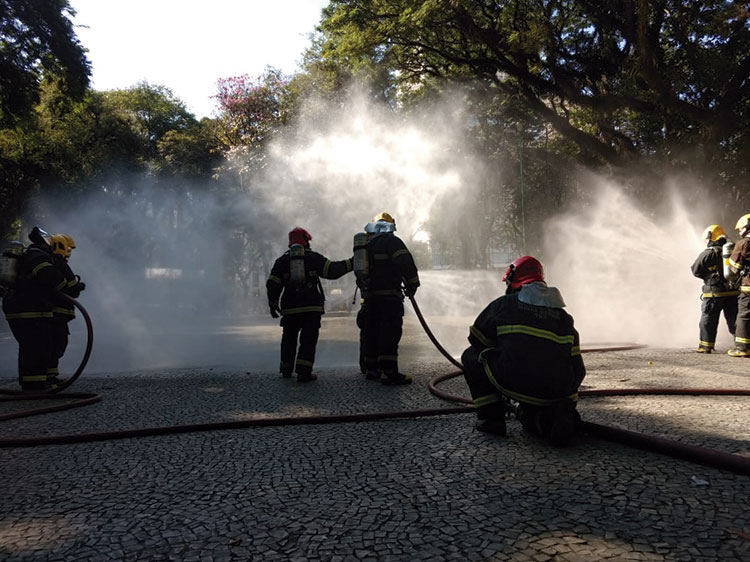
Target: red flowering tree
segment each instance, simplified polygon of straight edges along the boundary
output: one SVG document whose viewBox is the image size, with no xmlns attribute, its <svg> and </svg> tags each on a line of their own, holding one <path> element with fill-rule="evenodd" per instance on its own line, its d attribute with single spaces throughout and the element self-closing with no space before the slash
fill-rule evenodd
<svg viewBox="0 0 750 562">
<path fill-rule="evenodd" d="M 289 80 L 277 69 L 267 68 L 265 74 L 252 78 L 247 75 L 219 79 L 217 83 L 218 91 L 216 97 L 220 111 L 219 119 L 224 143 L 229 149 L 241 146 L 256 147 L 263 144 L 285 121 L 290 94 L 288 88 Z"/>
</svg>

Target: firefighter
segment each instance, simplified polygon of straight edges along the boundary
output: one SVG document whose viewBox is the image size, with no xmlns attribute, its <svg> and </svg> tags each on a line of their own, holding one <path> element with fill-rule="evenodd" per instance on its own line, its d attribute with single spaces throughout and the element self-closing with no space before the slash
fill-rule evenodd
<svg viewBox="0 0 750 562">
<path fill-rule="evenodd" d="M 703 280 L 701 314 L 699 325 L 700 342 L 696 352 L 701 353 L 713 353 L 719 321 L 722 311 L 730 332 L 734 338 L 737 313 L 737 296 L 740 292 L 732 288 L 723 275 L 723 264 L 722 249 L 727 240 L 727 235 L 720 225 L 709 225 L 702 234 L 707 246 L 699 255 L 691 267 L 693 275 Z"/>
<path fill-rule="evenodd" d="M 54 296 L 53 310 L 54 352 L 50 371 L 56 374 L 59 361 L 63 356 L 67 348 L 69 336 L 69 322 L 75 318 L 75 308 L 67 298 L 63 297 L 58 293 L 63 293 L 73 298 L 78 298 L 80 294 L 85 288 L 85 284 L 81 281 L 79 276 L 74 274 L 70 267 L 68 262 L 73 250 L 76 246 L 74 240 L 67 234 L 54 234 L 49 237 L 48 243 L 52 249 L 56 267 L 62 272 L 66 282 L 65 286 Z"/>
<path fill-rule="evenodd" d="M 288 233 L 289 249 L 275 261 L 266 284 L 270 313 L 273 318 L 281 317 L 282 334 L 280 358 L 280 372 L 284 378 L 291 378 L 293 371 L 297 376 L 297 382 L 313 382 L 317 377 L 312 371 L 321 322 L 321 317 L 324 313 L 324 295 L 320 278 L 336 279 L 352 271 L 352 260 L 331 261 L 322 255 L 310 249 L 311 236 L 304 228 L 296 227 Z"/>
<path fill-rule="evenodd" d="M 727 352 L 729 356 L 736 357 L 750 357 L 750 214 L 745 214 L 737 222 L 735 227 L 741 239 L 735 245 L 728 262 L 728 275 L 730 282 L 738 278 L 740 282 L 737 304 L 738 308 L 736 321 L 735 342 L 735 347 Z"/>
<path fill-rule="evenodd" d="M 579 346 L 579 337 L 572 317 L 563 310 L 565 304 L 558 289 L 545 285 L 543 265 L 532 256 L 523 256 L 509 265 L 502 279 L 507 284 L 506 293 L 489 304 L 479 315 L 470 329 L 469 338 L 470 345 L 461 356 L 465 378 L 471 392 L 478 419 L 476 426 L 479 431 L 506 436 L 506 404 L 517 404 L 515 411 L 525 430 L 548 438 L 556 445 L 569 444 L 580 418 L 576 411 L 577 391 L 586 374 Z"/>
<path fill-rule="evenodd" d="M 412 297 L 420 285 L 418 271 L 411 254 L 401 239 L 395 236 L 396 226 L 394 218 L 384 211 L 374 217 L 364 228 L 369 235 L 367 243 L 368 266 L 369 270 L 366 278 L 361 280 L 362 296 L 365 302 L 364 315 L 364 335 L 366 379 L 371 380 L 380 380 L 383 385 L 400 385 L 411 384 L 413 378 L 398 371 L 398 346 L 401 338 L 404 310 L 404 295 Z"/>
<path fill-rule="evenodd" d="M 32 244 L 19 256 L 17 280 L 3 299 L 3 310 L 12 332 L 19 345 L 18 359 L 19 383 L 24 391 L 37 392 L 55 388 L 58 383 L 57 374 L 58 355 L 60 346 L 56 339 L 55 312 L 59 291 L 67 291 L 73 287 L 62 269 L 50 243 L 52 239 L 35 226 L 29 235 Z"/>
</svg>

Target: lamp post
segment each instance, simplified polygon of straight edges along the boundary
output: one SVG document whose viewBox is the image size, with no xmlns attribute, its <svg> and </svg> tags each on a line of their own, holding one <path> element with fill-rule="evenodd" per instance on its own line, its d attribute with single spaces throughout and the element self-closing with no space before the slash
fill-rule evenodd
<svg viewBox="0 0 750 562">
<path fill-rule="evenodd" d="M 519 182 L 520 190 L 521 212 L 521 216 L 522 224 L 521 228 L 522 232 L 522 252 L 525 256 L 526 252 L 525 221 L 524 181 L 524 177 L 522 145 L 522 138 L 523 126 L 521 122 L 517 122 L 516 127 L 518 134 L 518 144 L 519 166 Z"/>
</svg>

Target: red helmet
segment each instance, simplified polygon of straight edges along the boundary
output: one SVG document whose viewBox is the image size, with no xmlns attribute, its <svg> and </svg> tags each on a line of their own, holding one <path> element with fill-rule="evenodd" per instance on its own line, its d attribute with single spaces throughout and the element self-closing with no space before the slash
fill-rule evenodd
<svg viewBox="0 0 750 562">
<path fill-rule="evenodd" d="M 288 235 L 289 241 L 289 245 L 298 244 L 307 247 L 312 237 L 306 230 L 300 227 L 296 227 L 290 231 Z"/>
<path fill-rule="evenodd" d="M 544 281 L 544 270 L 542 265 L 536 258 L 529 256 L 524 256 L 515 260 L 508 268 L 503 276 L 502 280 L 508 284 L 513 288 L 516 289 L 526 284 L 538 281 Z"/>
</svg>

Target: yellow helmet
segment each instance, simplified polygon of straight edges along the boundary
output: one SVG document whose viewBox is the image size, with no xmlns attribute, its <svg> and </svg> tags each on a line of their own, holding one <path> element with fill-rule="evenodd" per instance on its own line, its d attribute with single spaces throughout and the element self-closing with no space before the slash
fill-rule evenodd
<svg viewBox="0 0 750 562">
<path fill-rule="evenodd" d="M 373 218 L 372 222 L 384 221 L 387 222 L 391 223 L 395 225 L 395 220 L 389 213 L 385 212 L 381 212 Z"/>
<path fill-rule="evenodd" d="M 740 236 L 745 236 L 750 230 L 750 214 L 746 214 L 741 217 L 737 222 L 735 228 L 739 232 Z"/>
<path fill-rule="evenodd" d="M 364 231 L 371 234 L 380 233 L 391 233 L 396 231 L 395 219 L 387 212 L 381 212 L 374 217 L 371 222 L 365 225 Z"/>
<path fill-rule="evenodd" d="M 76 247 L 73 239 L 69 235 L 63 234 L 54 234 L 49 237 L 48 244 L 52 247 L 53 253 L 65 257 L 70 257 L 72 250 Z"/>
<path fill-rule="evenodd" d="M 723 238 L 725 240 L 727 239 L 727 235 L 721 226 L 714 224 L 706 228 L 703 233 L 703 240 L 707 242 L 716 242 Z"/>
</svg>

